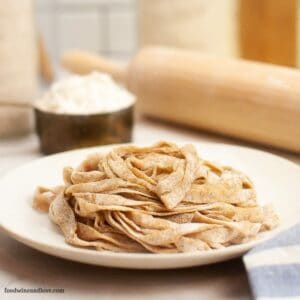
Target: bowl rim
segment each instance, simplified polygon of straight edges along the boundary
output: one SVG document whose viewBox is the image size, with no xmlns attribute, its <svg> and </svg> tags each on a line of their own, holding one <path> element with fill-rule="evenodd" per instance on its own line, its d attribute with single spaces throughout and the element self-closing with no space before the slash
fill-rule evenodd
<svg viewBox="0 0 300 300">
<path fill-rule="evenodd" d="M 50 115 L 62 117 L 80 117 L 99 116 L 107 116 L 117 114 L 122 112 L 129 111 L 127 112 L 133 111 L 136 105 L 136 100 L 129 105 L 116 110 L 101 112 L 102 111 L 97 111 L 90 113 L 84 113 L 76 114 L 78 113 L 54 112 L 49 110 L 43 109 L 34 104 L 33 108 L 35 113 L 40 113 L 44 115 Z"/>
</svg>

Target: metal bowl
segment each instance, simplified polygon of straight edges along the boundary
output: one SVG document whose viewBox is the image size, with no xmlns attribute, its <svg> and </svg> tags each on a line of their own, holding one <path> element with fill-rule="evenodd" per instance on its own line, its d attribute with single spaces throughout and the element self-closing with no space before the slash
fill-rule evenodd
<svg viewBox="0 0 300 300">
<path fill-rule="evenodd" d="M 134 120 L 134 105 L 118 111 L 107 113 L 98 113 L 85 115 L 63 114 L 48 112 L 34 107 L 34 109 L 36 124 L 36 129 L 40 142 L 40 148 L 42 153 L 49 154 L 85 147 L 110 144 L 131 142 L 132 136 L 132 132 Z"/>
</svg>

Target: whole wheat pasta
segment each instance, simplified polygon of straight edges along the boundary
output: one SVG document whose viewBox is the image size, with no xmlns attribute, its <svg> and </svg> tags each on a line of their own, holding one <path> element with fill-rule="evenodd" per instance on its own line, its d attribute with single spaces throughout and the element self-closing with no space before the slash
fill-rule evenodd
<svg viewBox="0 0 300 300">
<path fill-rule="evenodd" d="M 205 251 L 227 247 L 234 244 L 243 243 L 255 238 L 259 232 L 271 229 L 278 225 L 278 218 L 271 206 L 262 207 L 257 203 L 256 194 L 252 181 L 244 174 L 232 168 L 201 159 L 193 145 L 178 146 L 168 142 L 160 142 L 150 147 L 124 146 L 118 147 L 107 153 L 98 153 L 90 155 L 76 167 L 66 167 L 63 171 L 64 185 L 52 188 L 37 187 L 33 203 L 35 208 L 45 211 L 49 210 L 49 215 L 52 221 L 59 226 L 65 238 L 66 242 L 76 246 L 93 248 L 100 251 L 170 253 L 197 251 Z"/>
</svg>

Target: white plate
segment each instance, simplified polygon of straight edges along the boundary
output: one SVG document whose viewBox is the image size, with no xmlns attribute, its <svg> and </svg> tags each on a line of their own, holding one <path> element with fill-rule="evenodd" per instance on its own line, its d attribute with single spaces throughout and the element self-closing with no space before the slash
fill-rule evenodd
<svg viewBox="0 0 300 300">
<path fill-rule="evenodd" d="M 13 238 L 33 248 L 52 255 L 80 262 L 103 266 L 126 268 L 155 269 L 174 268 L 203 265 L 226 260 L 240 256 L 258 243 L 270 237 L 299 220 L 300 202 L 300 167 L 280 157 L 263 152 L 243 147 L 231 146 L 218 144 L 198 143 L 196 146 L 201 156 L 236 168 L 248 174 L 255 184 L 259 200 L 262 204 L 272 202 L 281 219 L 281 225 L 275 231 L 266 233 L 254 241 L 245 244 L 232 246 L 224 249 L 190 253 L 174 254 L 141 254 L 102 252 L 74 247 L 65 243 L 62 235 L 54 224 L 49 220 L 48 215 L 35 211 L 31 206 L 33 192 L 37 185 L 53 186 L 62 183 L 62 168 L 67 165 L 75 166 L 90 153 L 97 151 L 108 151 L 112 146 L 85 149 L 67 152 L 42 158 L 11 171 L 0 180 L 1 201 L 0 214 L 0 227 Z"/>
</svg>

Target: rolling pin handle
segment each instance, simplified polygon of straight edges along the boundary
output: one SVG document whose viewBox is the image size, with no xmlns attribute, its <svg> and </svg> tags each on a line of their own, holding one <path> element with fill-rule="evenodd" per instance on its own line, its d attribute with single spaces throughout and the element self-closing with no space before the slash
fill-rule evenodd
<svg viewBox="0 0 300 300">
<path fill-rule="evenodd" d="M 64 53 L 61 59 L 61 64 L 69 71 L 79 74 L 87 74 L 93 71 L 97 71 L 107 73 L 111 75 L 115 81 L 126 83 L 127 66 L 101 56 L 98 54 L 92 54 L 92 53 L 79 50 L 71 50 Z"/>
</svg>

